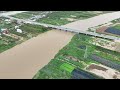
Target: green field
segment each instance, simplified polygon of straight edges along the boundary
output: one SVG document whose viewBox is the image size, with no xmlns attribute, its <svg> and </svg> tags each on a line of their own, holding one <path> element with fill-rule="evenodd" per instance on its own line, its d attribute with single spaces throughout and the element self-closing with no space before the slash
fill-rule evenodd
<svg viewBox="0 0 120 90">
<path fill-rule="evenodd" d="M 120 30 L 120 23 L 119 25 L 116 25 L 113 27 L 117 29 Z"/>
<path fill-rule="evenodd" d="M 78 68 L 84 70 L 87 65 L 91 65 L 93 63 L 99 64 L 100 63 L 96 62 L 95 61 L 90 59 L 90 55 L 95 54 L 97 54 L 99 56 L 112 61 L 120 64 L 120 53 L 105 49 L 101 47 L 96 46 L 91 44 L 90 42 L 92 39 L 92 37 L 90 36 L 80 34 L 76 34 L 72 39 L 71 42 L 58 52 L 54 58 L 50 63 L 40 70 L 38 72 L 35 76 L 35 77 L 32 78 L 37 79 L 48 79 L 49 77 L 53 78 L 53 79 L 68 78 L 69 78 L 70 80 L 71 76 L 70 72 L 72 72 L 73 68 Z M 81 47 L 78 47 L 82 45 L 83 47 L 83 45 L 86 46 L 87 50 L 86 52 L 86 49 L 79 48 Z M 75 61 L 72 59 L 75 58 L 78 60 L 76 61 Z M 68 56 L 72 56 L 73 58 L 68 58 Z M 62 76 L 64 72 L 65 76 L 66 75 L 66 77 Z M 51 72 L 51 74 L 47 73 L 50 72 Z M 42 74 L 40 73 L 44 73 L 44 75 Z M 86 57 L 83 56 L 86 55 Z M 70 67 L 71 69 L 68 68 Z M 72 68 L 71 66 L 72 64 Z M 46 76 L 50 76 L 48 77 Z M 53 72 L 55 73 L 52 73 Z M 66 74 L 65 73 L 66 71 Z"/>
<path fill-rule="evenodd" d="M 13 17 L 21 19 L 29 19 L 33 17 L 35 15 L 39 15 L 44 11 L 29 11 L 27 12 L 19 13 L 15 15 L 12 15 Z"/>
<path fill-rule="evenodd" d="M 61 69 L 60 70 L 61 65 L 65 62 L 60 61 L 57 57 L 57 59 L 52 59 L 51 62 L 48 62 L 50 63 L 39 71 L 38 72 L 33 78 L 35 79 L 39 79 L 37 78 L 42 79 L 59 79 L 57 78 L 62 79 L 68 79 L 72 76 L 71 75 L 68 71 Z"/>
<path fill-rule="evenodd" d="M 36 20 L 37 22 L 50 24 L 57 25 L 62 25 L 78 20 L 80 20 L 92 17 L 98 15 L 102 14 L 102 12 L 100 13 L 93 11 L 52 11 L 52 13 L 47 13 L 49 14 L 42 13 L 46 11 L 28 11 L 30 12 L 25 12 L 14 15 L 13 16 L 13 17 L 21 19 L 29 19 L 35 16 L 36 15 L 47 15 L 44 17 Z"/>
<path fill-rule="evenodd" d="M 75 68 L 75 67 L 67 63 L 65 63 L 61 65 L 60 68 L 61 69 L 65 70 L 71 73 Z"/>
<path fill-rule="evenodd" d="M 16 43 L 17 39 L 12 38 L 4 35 L 2 35 L 2 39 L 0 39 L 0 53 L 6 50 L 11 48 L 16 45 Z"/>
<path fill-rule="evenodd" d="M 72 22 L 72 21 L 67 20 L 67 18 L 71 18 L 77 20 L 89 18 L 95 16 L 99 14 L 93 12 L 87 11 L 56 11 L 58 12 L 54 12 L 47 15 L 47 17 L 43 18 L 37 20 L 38 22 L 50 24 L 57 25 L 62 25 Z"/>
<path fill-rule="evenodd" d="M 114 24 L 119 23 L 120 23 L 120 18 L 110 21 Z"/>
<path fill-rule="evenodd" d="M 13 16 L 13 17 L 21 19 L 28 19 L 32 17 L 32 14 L 31 14 L 24 12 L 22 13 L 20 13 Z"/>
</svg>

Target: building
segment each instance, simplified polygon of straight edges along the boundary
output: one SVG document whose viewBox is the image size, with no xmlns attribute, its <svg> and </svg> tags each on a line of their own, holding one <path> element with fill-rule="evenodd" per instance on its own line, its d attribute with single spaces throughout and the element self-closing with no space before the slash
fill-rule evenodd
<svg viewBox="0 0 120 90">
<path fill-rule="evenodd" d="M 11 22 L 11 20 L 9 19 L 5 19 L 6 24 L 10 24 Z"/>
<path fill-rule="evenodd" d="M 0 29 L 0 33 L 3 34 L 8 34 L 9 32 L 10 31 L 6 28 L 2 28 L 4 29 Z"/>
<path fill-rule="evenodd" d="M 21 29 L 17 29 L 18 34 L 19 33 L 22 33 L 22 30 Z"/>
<path fill-rule="evenodd" d="M 19 27 L 20 26 L 15 26 L 15 29 L 18 29 Z"/>
</svg>

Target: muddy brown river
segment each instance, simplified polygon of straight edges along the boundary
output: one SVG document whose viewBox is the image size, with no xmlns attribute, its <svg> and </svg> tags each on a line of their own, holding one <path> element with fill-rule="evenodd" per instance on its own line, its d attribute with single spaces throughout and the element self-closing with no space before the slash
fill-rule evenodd
<svg viewBox="0 0 120 90">
<path fill-rule="evenodd" d="M 49 63 L 51 59 L 55 58 L 54 57 L 58 52 L 61 49 L 67 44 L 69 43 L 71 39 L 74 35 L 75 34 L 67 32 L 56 30 L 52 30 L 50 31 L 49 31 L 27 41 L 8 50 L 0 54 L 0 78 L 11 79 L 29 79 L 33 78 L 33 77 L 37 72 L 40 69 Z M 79 20 L 75 22 L 65 25 L 63 26 L 65 27 L 80 30 L 86 30 L 90 27 L 96 26 L 104 23 L 108 22 L 117 18 L 120 18 L 120 11 L 118 12 L 112 13 L 100 15 L 95 17 L 84 20 Z M 11 15 L 10 13 L 7 15 Z M 14 13 L 16 13 L 15 11 Z"/>
<path fill-rule="evenodd" d="M 25 42 L 10 49 L 0 54 L 0 78 L 11 79 L 29 79 L 33 78 L 33 77 L 37 72 L 40 69 L 50 62 L 50 60 L 54 58 L 54 57 L 58 52 L 61 49 L 67 44 L 69 43 L 74 34 L 72 33 L 56 30 L 52 30 L 47 32 L 46 32 Z"/>
</svg>

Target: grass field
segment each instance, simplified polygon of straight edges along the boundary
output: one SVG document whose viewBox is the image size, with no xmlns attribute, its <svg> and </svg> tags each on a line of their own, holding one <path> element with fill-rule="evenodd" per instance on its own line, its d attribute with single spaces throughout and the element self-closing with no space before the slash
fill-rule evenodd
<svg viewBox="0 0 120 90">
<path fill-rule="evenodd" d="M 28 11 L 30 12 L 26 12 L 15 14 L 17 15 L 12 15 L 13 17 L 21 19 L 29 19 L 36 15 L 39 15 L 43 12 L 45 11 Z"/>
<path fill-rule="evenodd" d="M 57 25 L 63 25 L 77 20 L 89 18 L 100 14 L 103 12 L 99 13 L 94 11 L 90 12 L 92 11 L 54 11 L 51 13 L 46 13 L 42 11 L 28 11 L 30 12 L 25 12 L 14 15 L 12 16 L 20 19 L 29 19 L 35 16 L 36 15 L 47 15 L 44 17 L 39 19 L 39 18 L 36 20 L 37 22 L 50 24 Z"/>
<path fill-rule="evenodd" d="M 22 13 L 18 13 L 20 14 L 13 15 L 13 17 L 21 19 L 28 19 L 32 17 L 32 14 L 31 14 L 24 12 Z"/>
<path fill-rule="evenodd" d="M 46 66 L 39 71 L 38 72 L 33 78 L 35 79 L 39 79 L 37 78 L 42 79 L 58 79 L 56 78 L 64 79 L 68 79 L 72 76 L 71 75 L 68 71 L 61 69 L 60 70 L 60 66 L 65 62 L 63 62 L 57 59 L 52 59 L 54 60 L 50 60 L 52 61 Z"/>
<path fill-rule="evenodd" d="M 11 48 L 16 45 L 16 43 L 17 39 L 12 38 L 4 35 L 2 35 L 2 39 L 0 39 L 0 53 L 6 50 Z"/>
<path fill-rule="evenodd" d="M 65 63 L 61 65 L 60 68 L 61 69 L 65 70 L 71 73 L 75 68 L 75 67 L 67 63 Z"/>
<path fill-rule="evenodd" d="M 113 27 L 117 29 L 120 30 L 120 23 L 119 25 L 116 25 Z"/>
<path fill-rule="evenodd" d="M 73 22 L 71 21 L 69 21 L 68 18 L 73 19 L 73 21 L 78 20 L 80 19 L 84 19 L 92 17 L 98 15 L 97 13 L 86 11 L 57 11 L 59 12 L 54 12 L 47 15 L 47 17 L 43 18 L 37 20 L 38 22 L 50 24 L 57 25 L 64 25 L 68 23 Z"/>
</svg>

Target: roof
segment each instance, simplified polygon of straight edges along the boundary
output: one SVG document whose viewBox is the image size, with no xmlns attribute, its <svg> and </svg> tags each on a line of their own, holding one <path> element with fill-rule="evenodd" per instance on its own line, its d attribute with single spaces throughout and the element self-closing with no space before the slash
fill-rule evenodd
<svg viewBox="0 0 120 90">
<path fill-rule="evenodd" d="M 5 28 L 1 28 L 1 32 L 2 31 L 8 30 Z"/>
<path fill-rule="evenodd" d="M 17 32 L 22 33 L 22 30 L 21 29 L 17 29 Z"/>
</svg>

